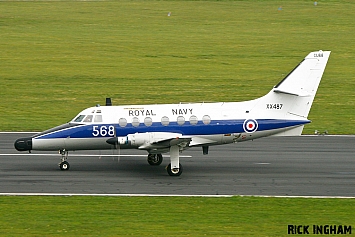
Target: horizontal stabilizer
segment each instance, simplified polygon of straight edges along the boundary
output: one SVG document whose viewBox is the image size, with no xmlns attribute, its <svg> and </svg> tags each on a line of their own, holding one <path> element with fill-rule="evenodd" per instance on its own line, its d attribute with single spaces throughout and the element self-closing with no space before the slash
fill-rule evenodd
<svg viewBox="0 0 355 237">
<path fill-rule="evenodd" d="M 297 91 L 289 92 L 291 91 L 286 91 L 275 88 L 272 90 L 277 93 L 281 93 L 291 95 L 304 97 L 307 96 L 311 96 L 310 94 L 306 94 L 302 91 L 296 92 Z"/>
</svg>

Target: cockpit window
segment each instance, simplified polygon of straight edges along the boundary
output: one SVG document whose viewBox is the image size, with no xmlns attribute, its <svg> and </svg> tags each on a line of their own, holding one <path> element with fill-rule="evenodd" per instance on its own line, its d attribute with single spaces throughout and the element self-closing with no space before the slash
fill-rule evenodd
<svg viewBox="0 0 355 237">
<path fill-rule="evenodd" d="M 95 115 L 94 120 L 94 122 L 102 122 L 102 115 Z"/>
<path fill-rule="evenodd" d="M 74 122 L 81 122 L 85 116 L 86 115 L 79 115 L 79 116 L 75 118 Z"/>
<path fill-rule="evenodd" d="M 94 115 L 90 115 L 86 116 L 83 122 L 92 122 L 93 116 Z"/>
</svg>

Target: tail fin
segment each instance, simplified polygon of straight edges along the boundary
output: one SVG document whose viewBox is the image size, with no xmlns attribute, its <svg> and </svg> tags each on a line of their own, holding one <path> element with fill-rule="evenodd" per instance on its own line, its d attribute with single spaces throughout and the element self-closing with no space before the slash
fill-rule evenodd
<svg viewBox="0 0 355 237">
<path fill-rule="evenodd" d="M 297 98 L 292 108 L 291 107 L 289 113 L 300 116 L 306 118 L 308 115 L 315 96 L 324 71 L 328 60 L 330 55 L 330 51 L 319 51 L 315 52 L 312 52 L 306 56 L 304 60 L 293 70 L 279 83 L 273 88 L 272 92 L 288 95 L 296 96 Z"/>
<path fill-rule="evenodd" d="M 330 51 L 315 51 L 317 52 L 312 52 L 306 56 L 302 62 L 294 69 L 280 82 L 266 95 L 258 99 L 257 100 L 256 108 L 260 115 L 266 116 L 272 119 L 307 120 L 308 115 L 314 99 L 325 68 L 330 55 Z M 298 126 L 278 135 L 284 136 L 295 135 L 301 135 L 304 126 Z"/>
</svg>

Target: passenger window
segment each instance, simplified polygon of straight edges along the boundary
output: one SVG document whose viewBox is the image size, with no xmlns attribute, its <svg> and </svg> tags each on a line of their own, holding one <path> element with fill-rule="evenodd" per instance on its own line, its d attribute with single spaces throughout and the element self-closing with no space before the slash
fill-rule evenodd
<svg viewBox="0 0 355 237">
<path fill-rule="evenodd" d="M 135 117 L 133 118 L 132 119 L 132 126 L 137 127 L 138 127 L 140 123 L 139 118 Z"/>
<path fill-rule="evenodd" d="M 85 116 L 86 115 L 80 115 L 73 121 L 76 122 L 81 122 Z"/>
<path fill-rule="evenodd" d="M 202 119 L 203 123 L 206 125 L 210 124 L 211 120 L 210 116 L 208 115 L 204 115 Z"/>
<path fill-rule="evenodd" d="M 191 125 L 196 125 L 198 122 L 198 120 L 196 116 L 192 115 L 189 120 Z"/>
<path fill-rule="evenodd" d="M 147 116 L 144 120 L 144 124 L 147 126 L 151 126 L 152 124 L 152 118 L 148 117 Z"/>
<path fill-rule="evenodd" d="M 127 120 L 124 118 L 120 118 L 119 121 L 119 126 L 122 127 L 126 127 L 127 123 Z"/>
<path fill-rule="evenodd" d="M 178 118 L 177 116 L 177 121 L 178 125 L 183 125 L 185 122 L 185 118 L 183 116 L 179 116 Z"/>
<path fill-rule="evenodd" d="M 83 122 L 92 122 L 93 116 L 94 115 L 90 115 L 86 116 L 86 117 Z"/>
<path fill-rule="evenodd" d="M 102 122 L 102 115 L 95 115 L 94 120 L 94 122 Z"/>
<path fill-rule="evenodd" d="M 162 125 L 164 126 L 168 126 L 169 124 L 169 118 L 167 116 L 163 116 L 165 117 L 162 117 L 161 122 Z"/>
</svg>

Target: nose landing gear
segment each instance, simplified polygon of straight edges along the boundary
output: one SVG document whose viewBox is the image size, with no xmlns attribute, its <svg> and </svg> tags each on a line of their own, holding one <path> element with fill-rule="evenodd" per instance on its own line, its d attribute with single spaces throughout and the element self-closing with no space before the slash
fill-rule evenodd
<svg viewBox="0 0 355 237">
<path fill-rule="evenodd" d="M 62 155 L 61 159 L 61 162 L 59 164 L 60 169 L 66 171 L 64 170 L 69 170 L 70 166 L 69 162 L 67 162 L 68 156 L 68 150 L 67 152 L 64 148 L 63 150 L 61 150 L 58 152 Z"/>
</svg>

